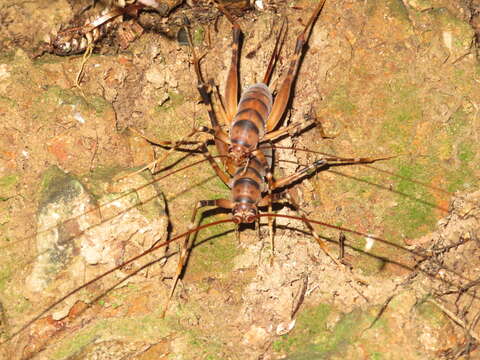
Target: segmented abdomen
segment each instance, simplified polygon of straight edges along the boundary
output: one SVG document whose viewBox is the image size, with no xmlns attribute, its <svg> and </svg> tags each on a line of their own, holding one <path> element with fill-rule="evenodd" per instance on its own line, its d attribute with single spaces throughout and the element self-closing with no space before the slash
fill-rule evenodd
<svg viewBox="0 0 480 360">
<path fill-rule="evenodd" d="M 246 203 L 257 204 L 262 198 L 262 192 L 265 191 L 265 168 L 256 157 L 251 157 L 247 166 L 238 168 L 232 180 L 232 200 L 237 203 L 246 202 Z"/>
<path fill-rule="evenodd" d="M 88 45 L 93 44 L 102 38 L 117 21 L 113 21 L 117 19 L 121 20 L 120 15 L 123 15 L 123 9 L 119 8 L 106 8 L 97 16 L 90 17 L 80 26 L 68 28 L 59 32 L 51 42 L 54 54 L 62 56 L 72 55 L 81 53 L 85 51 Z"/>
<path fill-rule="evenodd" d="M 237 112 L 232 123 L 230 134 L 232 144 L 240 144 L 252 150 L 256 148 L 259 141 L 264 136 L 265 130 L 265 125 L 271 110 L 273 101 L 271 92 L 264 83 L 258 83 L 247 88 L 242 95 L 239 103 Z"/>
</svg>

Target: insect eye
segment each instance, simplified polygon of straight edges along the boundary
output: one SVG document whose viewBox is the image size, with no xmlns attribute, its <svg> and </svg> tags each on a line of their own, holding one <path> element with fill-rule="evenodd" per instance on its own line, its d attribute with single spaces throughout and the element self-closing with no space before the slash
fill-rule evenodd
<svg viewBox="0 0 480 360">
<path fill-rule="evenodd" d="M 248 217 L 247 215 L 246 221 L 247 223 L 251 223 L 254 222 L 256 217 L 254 216 L 256 215 L 249 215 Z"/>
</svg>

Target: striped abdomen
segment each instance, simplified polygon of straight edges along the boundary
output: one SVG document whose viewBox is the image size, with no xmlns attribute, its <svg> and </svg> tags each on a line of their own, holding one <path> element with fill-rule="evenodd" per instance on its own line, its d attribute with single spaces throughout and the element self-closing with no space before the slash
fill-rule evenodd
<svg viewBox="0 0 480 360">
<path fill-rule="evenodd" d="M 98 16 L 90 17 L 84 22 L 82 26 L 76 27 L 72 27 L 59 31 L 55 38 L 50 42 L 54 53 L 61 56 L 72 55 L 81 53 L 85 51 L 88 45 L 93 44 L 100 40 L 116 22 L 112 20 L 118 19 L 122 19 L 118 17 L 123 14 L 124 10 L 120 8 L 105 8 Z"/>
<path fill-rule="evenodd" d="M 236 203 L 246 203 L 256 205 L 262 198 L 262 194 L 265 190 L 265 174 L 266 169 L 256 157 L 251 157 L 247 167 L 239 167 L 233 177 L 232 182 L 232 200 Z"/>
<path fill-rule="evenodd" d="M 256 149 L 261 138 L 263 138 L 265 131 L 265 125 L 271 110 L 273 101 L 271 92 L 264 83 L 259 83 L 248 87 L 242 95 L 239 103 L 237 112 L 232 122 L 230 133 L 230 138 L 232 146 L 232 152 L 237 151 L 242 151 L 247 153 Z"/>
</svg>

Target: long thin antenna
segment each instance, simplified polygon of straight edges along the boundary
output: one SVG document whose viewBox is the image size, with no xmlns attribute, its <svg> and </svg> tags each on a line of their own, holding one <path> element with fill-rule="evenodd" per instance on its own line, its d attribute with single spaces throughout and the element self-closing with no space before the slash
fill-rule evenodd
<svg viewBox="0 0 480 360">
<path fill-rule="evenodd" d="M 160 177 L 149 183 L 147 183 L 139 187 L 127 192 L 120 195 L 120 196 L 102 204 L 84 212 L 83 213 L 70 218 L 53 226 L 26 237 L 8 243 L 8 245 L 0 246 L 0 250 L 11 247 L 11 246 L 28 240 L 37 235 L 48 232 L 56 228 L 60 225 L 64 224 L 68 222 L 76 220 L 83 216 L 87 215 L 91 213 L 107 206 L 115 202 L 149 186 L 159 181 L 176 173 L 187 169 L 197 165 L 204 162 L 209 161 L 206 159 L 202 159 L 182 167 Z M 101 225 L 107 221 L 114 219 L 114 218 L 138 205 L 139 204 L 135 204 L 124 211 L 112 216 L 97 224 L 92 225 L 84 230 L 80 234 L 76 234 L 76 236 L 80 235 L 84 233 L 89 230 Z M 143 202 L 147 202 L 157 197 L 153 196 Z M 218 155 L 213 158 L 221 158 L 226 156 Z"/>
<path fill-rule="evenodd" d="M 361 236 L 367 236 L 364 233 L 351 229 L 326 223 L 321 221 L 316 220 L 297 216 L 280 214 L 270 213 L 264 213 L 256 216 L 260 217 L 277 217 L 296 220 L 303 221 L 307 221 L 310 223 L 320 225 L 329 228 Z M 420 252 L 412 250 L 382 238 L 371 235 L 367 235 L 370 239 L 386 244 L 400 250 L 419 257 L 421 261 L 429 259 L 429 257 Z M 442 268 L 459 277 L 460 279 L 471 282 L 472 280 L 466 277 L 454 270 L 442 265 Z M 429 277 L 437 280 L 446 281 L 445 279 L 438 277 L 440 276 L 433 275 L 424 270 L 420 268 L 414 268 L 423 273 Z M 407 268 L 411 269 L 407 266 L 397 263 L 397 264 Z M 450 282 L 446 282 L 450 285 L 458 286 Z M 475 298 L 479 298 L 473 294 L 468 294 Z"/>
<path fill-rule="evenodd" d="M 77 293 L 81 290 L 121 268 L 163 247 L 192 233 L 197 232 L 203 229 L 225 223 L 233 222 L 233 219 L 223 219 L 191 229 L 151 248 L 138 255 L 133 257 L 119 265 L 112 268 L 90 280 L 55 301 L 9 336 L 2 343 L 1 341 L 0 346 L 5 344 L 17 336 L 39 319 L 48 313 L 48 312 L 68 298 Z"/>
</svg>

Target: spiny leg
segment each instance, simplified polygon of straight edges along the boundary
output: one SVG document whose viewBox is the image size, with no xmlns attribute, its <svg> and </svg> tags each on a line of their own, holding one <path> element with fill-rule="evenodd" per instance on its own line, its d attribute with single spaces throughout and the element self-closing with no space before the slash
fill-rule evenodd
<svg viewBox="0 0 480 360">
<path fill-rule="evenodd" d="M 238 90 L 239 86 L 238 71 L 239 55 L 241 39 L 241 28 L 236 22 L 223 5 L 217 2 L 217 5 L 224 15 L 225 15 L 232 25 L 232 32 L 233 38 L 231 59 L 231 63 L 227 79 L 225 94 L 225 101 L 227 117 L 230 122 L 226 125 L 230 124 L 237 111 L 238 99 Z"/>
<path fill-rule="evenodd" d="M 188 234 L 185 239 L 179 251 L 179 258 L 175 275 L 171 289 L 167 300 L 161 315 L 162 319 L 165 316 L 179 280 L 183 273 L 184 267 L 189 255 L 193 242 L 195 238 L 192 234 Z M 195 205 L 190 222 L 188 229 L 190 230 L 194 228 L 199 225 L 195 223 L 196 216 L 199 209 L 208 206 L 214 206 L 227 209 L 233 209 L 233 204 L 230 200 L 224 199 L 217 199 L 215 200 L 204 200 L 200 201 Z M 200 217 L 199 223 L 201 219 Z"/>
<path fill-rule="evenodd" d="M 137 172 L 140 172 L 152 166 L 162 162 L 174 151 L 178 149 L 179 146 L 187 144 L 189 139 L 200 133 L 208 133 L 213 134 L 219 150 L 220 154 L 226 154 L 226 147 L 228 146 L 223 143 L 228 140 L 228 136 L 222 130 L 217 121 L 207 86 L 204 82 L 203 79 L 200 68 L 200 59 L 196 54 L 193 44 L 192 38 L 189 29 L 189 23 L 187 18 L 184 18 L 185 28 L 187 34 L 189 46 L 191 50 L 193 63 L 197 79 L 197 87 L 203 102 L 207 107 L 208 113 L 213 130 L 204 126 L 197 126 L 193 124 L 191 132 L 181 139 L 175 142 L 169 141 L 162 141 L 154 140 L 145 136 L 134 129 L 131 130 L 148 141 L 156 145 L 161 146 L 170 147 L 170 149 L 160 158 L 148 164 Z M 205 141 L 193 141 L 192 143 L 200 144 L 197 149 L 199 149 L 205 146 Z"/>
<path fill-rule="evenodd" d="M 203 144 L 203 148 L 204 150 L 203 154 L 209 162 L 216 174 L 222 181 L 225 185 L 229 186 L 230 181 L 231 179 L 230 175 L 221 169 L 217 162 L 210 153 L 206 144 Z"/>
<path fill-rule="evenodd" d="M 268 132 L 263 138 L 262 141 L 269 141 L 289 133 L 289 134 L 297 132 L 306 129 L 314 124 L 318 128 L 320 135 L 322 139 L 332 139 L 336 136 L 327 135 L 324 130 L 321 121 L 317 117 L 313 109 L 310 109 L 309 114 L 305 115 L 303 119 L 295 122 L 287 126 L 283 126 L 281 129 Z"/>
<path fill-rule="evenodd" d="M 194 125 L 191 132 L 185 136 L 181 139 L 176 141 L 151 139 L 151 138 L 144 135 L 140 132 L 133 128 L 129 128 L 130 131 L 141 137 L 147 141 L 155 145 L 164 147 L 168 147 L 169 149 L 162 157 L 155 160 L 145 165 L 139 169 L 131 173 L 118 177 L 113 180 L 118 181 L 123 179 L 140 173 L 147 169 L 151 169 L 157 165 L 165 161 L 170 154 L 174 151 L 179 150 L 180 145 L 189 145 L 198 144 L 197 148 L 189 149 L 191 151 L 196 151 L 204 148 L 206 141 L 204 140 L 194 140 L 190 141 L 187 139 L 191 138 L 200 133 L 207 133 L 211 134 L 212 130 L 204 126 L 195 127 Z"/>
<path fill-rule="evenodd" d="M 322 122 L 317 115 L 317 114 L 313 106 L 310 106 L 310 110 L 304 116 L 304 121 L 313 121 L 318 127 L 319 132 L 322 139 L 333 139 L 337 137 L 338 133 L 334 135 L 327 135 L 324 130 Z"/>
<path fill-rule="evenodd" d="M 273 177 L 273 163 L 269 164 L 267 159 L 262 152 L 262 159 L 267 166 L 266 178 L 268 190 L 268 197 L 271 199 L 268 204 L 268 212 L 272 213 L 273 195 L 274 184 Z M 275 236 L 274 229 L 275 231 L 274 225 L 275 219 L 270 217 L 266 220 L 268 221 L 270 244 L 271 242 L 271 253 L 270 266 L 273 266 L 273 264 L 275 253 L 274 234 Z M 273 148 L 266 154 L 271 156 L 271 159 L 273 159 Z"/>
<path fill-rule="evenodd" d="M 274 235 L 274 221 L 276 220 L 269 217 L 268 220 L 269 231 L 269 235 L 271 246 L 271 253 L 270 266 L 273 266 L 274 256 L 275 256 Z M 269 181 L 268 192 L 271 198 L 272 193 L 271 182 L 272 181 Z M 270 201 L 268 205 L 268 212 L 272 213 L 272 201 Z"/>
<path fill-rule="evenodd" d="M 268 205 L 268 210 L 271 214 L 272 210 L 272 205 L 275 197 L 272 190 L 285 186 L 282 184 L 289 184 L 304 176 L 308 172 L 318 168 L 325 165 L 325 162 L 319 161 L 303 169 L 290 176 L 280 179 L 280 181 L 276 181 L 273 179 L 273 175 L 270 168 L 267 173 L 266 177 L 268 185 L 268 196 L 263 200 L 266 200 Z M 271 244 L 272 248 L 272 255 L 270 264 L 273 265 L 274 251 L 274 219 L 268 216 L 268 223 L 270 239 Z"/>
<path fill-rule="evenodd" d="M 261 141 L 267 141 L 272 140 L 279 137 L 291 132 L 291 131 L 296 132 L 302 129 L 305 129 L 313 125 L 317 125 L 317 121 L 310 119 L 303 119 L 287 126 L 281 128 L 281 129 L 273 131 L 268 132 L 262 139 Z M 329 138 L 324 136 L 323 131 L 321 134 L 322 138 Z"/>
<path fill-rule="evenodd" d="M 293 174 L 280 179 L 274 181 L 272 190 L 281 188 L 291 184 L 298 180 L 309 173 L 317 170 L 323 167 L 326 167 L 342 165 L 369 164 L 377 161 L 386 160 L 396 157 L 397 156 L 385 156 L 387 157 L 371 158 L 348 158 L 326 157 L 320 159 L 314 162 L 310 165 L 298 171 Z"/>
<path fill-rule="evenodd" d="M 287 176 L 278 180 L 269 180 L 269 193 L 274 190 L 284 187 L 293 183 L 306 175 L 323 167 L 334 165 L 357 164 L 371 163 L 376 161 L 388 159 L 395 156 L 389 156 L 391 157 L 375 158 L 357 158 L 351 159 L 341 158 L 331 158 L 327 157 L 319 160 L 289 176 Z M 287 190 L 283 192 L 271 195 L 265 196 L 259 204 L 258 206 L 266 206 L 272 203 L 276 199 L 280 199 L 283 195 L 287 198 L 309 230 L 314 238 L 317 242 L 324 253 L 338 266 L 344 269 L 344 266 L 338 259 L 331 255 L 325 243 L 315 231 L 313 227 L 307 219 L 304 213 Z M 366 282 L 352 274 L 348 273 L 355 281 L 366 284 Z"/>
<path fill-rule="evenodd" d="M 267 192 L 268 206 L 268 212 L 272 214 L 273 195 L 272 190 L 273 192 L 273 178 L 272 169 L 268 167 L 266 174 L 267 188 Z M 275 219 L 268 216 L 267 222 L 268 221 L 269 236 L 271 247 L 271 251 L 270 266 L 273 266 L 274 257 L 275 255 L 274 232 L 274 223 Z"/>
<path fill-rule="evenodd" d="M 294 199 L 288 188 L 284 193 L 285 197 L 292 206 L 297 214 L 302 220 L 315 240 L 318 244 L 323 252 L 337 265 L 340 266 L 341 264 L 335 256 L 330 253 L 326 244 L 320 237 L 311 224 L 306 220 L 306 216 L 305 212 Z"/>
<path fill-rule="evenodd" d="M 282 178 L 278 180 L 274 180 L 271 171 L 267 172 L 268 190 L 268 196 L 264 197 L 258 206 L 268 206 L 269 212 L 271 212 L 272 204 L 275 198 L 274 194 L 272 194 L 273 190 L 283 187 L 292 183 L 296 181 L 304 176 L 310 172 L 318 169 L 328 164 L 325 159 L 321 159 L 289 176 Z M 317 241 L 324 252 L 335 261 L 337 261 L 330 254 L 326 246 L 315 233 L 314 237 Z M 273 221 L 271 221 L 269 216 L 269 226 L 270 238 L 272 245 L 272 262 L 273 260 Z M 300 217 L 304 218 L 303 214 L 299 214 Z M 307 226 L 310 228 L 311 226 L 308 222 Z"/>
<path fill-rule="evenodd" d="M 265 170 L 265 179 L 267 183 L 267 189 L 268 195 L 263 199 L 271 199 L 267 200 L 268 212 L 272 213 L 273 185 L 273 175 L 272 170 L 273 148 L 266 145 L 268 144 L 262 144 L 259 149 L 255 150 L 252 154 L 256 159 L 262 165 Z M 274 231 L 274 218 L 268 217 L 267 221 L 268 221 L 269 236 L 271 247 L 271 253 L 270 264 L 272 267 L 275 254 Z"/>
<path fill-rule="evenodd" d="M 177 284 L 183 272 L 183 269 L 189 253 L 191 245 L 190 244 L 190 235 L 186 235 L 183 245 L 179 250 L 179 258 L 176 272 L 170 292 L 167 300 L 163 309 L 161 317 L 164 318 L 168 309 L 170 301 L 173 296 Z M 192 215 L 188 228 L 189 230 L 194 228 L 196 224 L 195 223 L 196 216 L 199 209 L 204 206 L 205 201 L 199 201 L 195 206 Z"/>
<path fill-rule="evenodd" d="M 209 85 L 206 84 L 203 78 L 200 67 L 200 61 L 202 56 L 198 57 L 194 48 L 192 36 L 190 31 L 188 18 L 184 17 L 184 22 L 185 26 L 184 26 L 187 36 L 189 46 L 192 56 L 192 61 L 194 68 L 197 80 L 197 88 L 203 103 L 209 108 L 207 109 L 211 125 L 216 132 L 220 125 L 216 117 L 210 95 L 210 90 L 219 97 L 215 84 L 211 80 Z M 225 111 L 223 104 L 220 99 L 219 104 L 221 110 L 222 120 L 227 121 Z"/>
<path fill-rule="evenodd" d="M 259 202 L 258 207 L 263 207 L 268 206 L 268 212 L 272 214 L 272 204 L 277 201 L 281 200 L 283 197 L 283 193 L 275 193 L 277 194 L 272 193 L 270 184 L 272 178 L 271 173 L 268 173 L 266 177 L 268 185 L 268 191 L 267 195 L 263 197 L 261 201 Z M 271 245 L 272 250 L 270 260 L 270 266 L 274 265 L 273 264 L 274 258 L 274 222 L 270 218 L 272 217 L 268 217 L 268 221 L 269 237 Z M 261 246 L 260 253 L 263 249 L 263 241 Z M 260 261 L 260 255 L 259 258 Z"/>
<path fill-rule="evenodd" d="M 199 150 L 205 146 L 205 141 L 188 141 L 188 139 L 200 133 L 211 133 L 211 129 L 209 129 L 203 126 L 198 127 L 198 128 L 194 126 L 191 132 L 181 139 L 177 141 L 162 141 L 154 140 L 144 135 L 138 131 L 130 127 L 129 130 L 151 143 L 158 146 L 167 147 L 171 148 L 161 157 L 147 164 L 135 172 L 124 175 L 114 179 L 117 181 L 121 180 L 130 176 L 133 176 L 137 174 L 142 172 L 147 169 L 151 169 L 152 167 L 162 163 L 172 152 L 178 150 L 181 145 L 185 145 L 198 144 L 196 148 L 190 149 L 193 151 Z"/>
<path fill-rule="evenodd" d="M 335 264 L 337 266 L 345 272 L 349 268 L 338 259 L 338 258 L 331 254 L 325 242 L 315 230 L 311 224 L 307 219 L 305 212 L 296 202 L 293 197 L 290 193 L 289 189 L 282 193 L 292 206 L 297 214 L 302 220 L 317 243 L 320 247 L 324 254 L 328 256 Z M 347 272 L 348 276 L 349 276 L 354 280 L 359 283 L 366 285 L 369 285 L 365 280 L 358 277 L 350 272 Z M 358 291 L 357 289 L 354 290 Z"/>
<path fill-rule="evenodd" d="M 288 176 L 282 178 L 278 180 L 272 180 L 272 185 L 271 183 L 272 191 L 278 189 L 291 184 L 303 177 L 309 173 L 317 170 L 328 165 L 328 161 L 324 159 L 321 159 L 316 161 L 310 165 Z"/>
<path fill-rule="evenodd" d="M 229 182 L 230 184 L 231 177 L 230 175 L 221 169 L 217 162 L 209 151 L 206 140 L 202 142 L 199 142 L 200 145 L 196 148 L 203 151 L 202 153 L 208 161 L 218 177 L 219 177 L 226 186 L 230 187 Z M 215 140 L 219 140 L 217 139 L 215 138 Z"/>
<path fill-rule="evenodd" d="M 185 26 L 189 42 L 189 44 L 192 54 L 194 67 L 197 79 L 197 87 L 203 103 L 207 106 L 208 115 L 213 129 L 214 139 L 219 154 L 226 157 L 228 153 L 228 145 L 230 142 L 228 135 L 224 132 L 219 123 L 215 113 L 209 90 L 203 79 L 200 68 L 200 60 L 197 56 L 194 48 L 191 35 L 188 26 Z M 226 118 L 228 117 L 223 109 L 223 106 L 220 100 L 221 115 Z M 210 84 L 215 94 L 216 89 L 214 84 Z M 225 160 L 223 162 L 225 165 Z"/>
<path fill-rule="evenodd" d="M 294 54 L 290 62 L 290 65 L 286 76 L 277 95 L 270 114 L 266 124 L 267 132 L 273 131 L 277 126 L 281 119 L 284 113 L 289 101 L 292 85 L 296 76 L 301 58 L 303 48 L 307 40 L 309 34 L 308 33 L 313 23 L 320 13 L 326 0 L 323 0 L 314 11 L 303 31 L 297 38 Z"/>
<path fill-rule="evenodd" d="M 332 255 L 329 251 L 324 241 L 320 237 L 308 220 L 305 215 L 304 211 L 298 206 L 289 192 L 289 189 L 281 192 L 270 195 L 265 196 L 258 205 L 259 207 L 266 206 L 270 203 L 277 202 L 286 199 L 289 201 L 290 205 L 292 205 L 299 218 L 301 218 L 304 223 L 320 247 L 321 250 L 338 266 L 343 270 L 350 269 L 347 265 L 345 265 Z M 350 272 L 346 272 L 347 276 L 351 277 L 352 279 L 361 284 L 367 285 L 369 283 Z M 358 289 L 354 288 L 361 296 L 365 298 L 363 294 L 360 293 Z"/>
<path fill-rule="evenodd" d="M 230 124 L 231 122 L 231 118 L 229 118 L 227 114 L 222 100 L 217 86 L 212 79 L 209 82 L 209 87 L 211 91 L 214 95 L 214 97 L 218 105 L 217 109 L 219 110 L 219 115 L 221 119 L 221 123 L 224 124 Z"/>
<path fill-rule="evenodd" d="M 275 46 L 273 51 L 265 74 L 262 82 L 268 86 L 270 82 L 272 73 L 279 56 L 282 46 L 286 36 L 287 30 L 287 22 L 285 18 L 284 18 L 278 35 L 276 41 Z"/>
<path fill-rule="evenodd" d="M 198 127 L 193 124 L 192 129 L 188 134 L 179 140 L 175 141 L 167 140 L 162 140 L 154 139 L 150 137 L 143 134 L 134 128 L 128 128 L 128 130 L 132 132 L 141 137 L 150 143 L 154 145 L 162 147 L 179 149 L 178 147 L 182 145 L 189 145 L 202 144 L 206 141 L 194 140 L 187 140 L 200 133 L 207 133 L 212 135 L 214 134 L 213 130 L 205 126 L 198 126 Z"/>
</svg>

